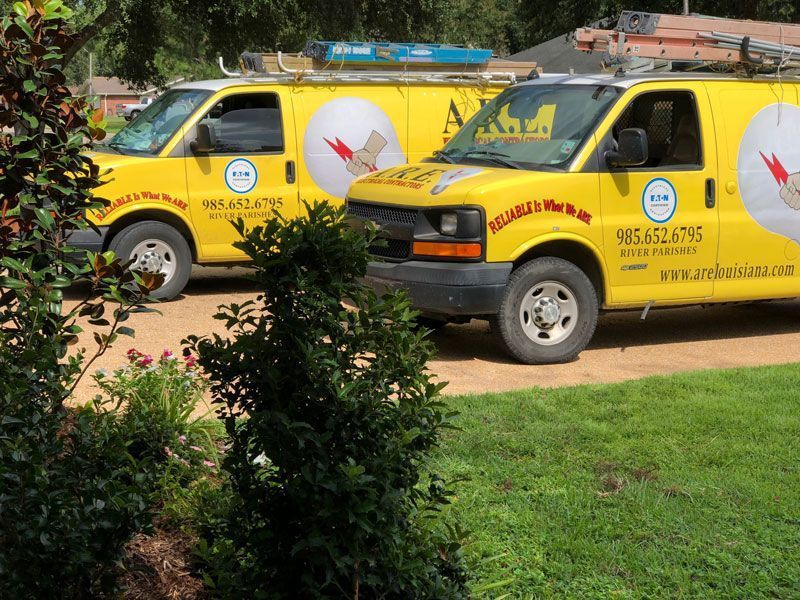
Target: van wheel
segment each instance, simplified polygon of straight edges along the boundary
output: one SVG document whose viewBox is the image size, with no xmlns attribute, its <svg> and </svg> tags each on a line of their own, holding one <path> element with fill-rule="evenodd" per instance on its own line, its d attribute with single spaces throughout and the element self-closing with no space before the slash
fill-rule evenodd
<svg viewBox="0 0 800 600">
<path fill-rule="evenodd" d="M 192 265 L 191 251 L 185 238 L 173 227 L 157 221 L 144 221 L 127 227 L 112 239 L 109 248 L 124 261 L 132 260 L 131 270 L 165 274 L 165 283 L 151 294 L 156 299 L 171 299 L 178 295 L 184 288 L 190 277 Z"/>
<path fill-rule="evenodd" d="M 130 119 L 128 120 L 134 120 L 139 115 L 141 111 L 137 110 L 135 110 L 130 113 Z"/>
<path fill-rule="evenodd" d="M 498 331 L 509 353 L 519 361 L 529 364 L 541 364 L 567 362 L 575 359 L 588 343 L 595 330 L 598 313 L 598 301 L 596 291 L 586 274 L 573 264 L 563 259 L 552 257 L 544 257 L 530 261 L 512 273 L 505 291 L 499 312 L 493 319 L 493 330 Z"/>
</svg>

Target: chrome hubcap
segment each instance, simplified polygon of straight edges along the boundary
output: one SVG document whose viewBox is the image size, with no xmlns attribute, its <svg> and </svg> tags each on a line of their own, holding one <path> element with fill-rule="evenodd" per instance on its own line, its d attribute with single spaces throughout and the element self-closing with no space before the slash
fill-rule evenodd
<svg viewBox="0 0 800 600">
<path fill-rule="evenodd" d="M 164 275 L 165 279 L 165 285 L 172 277 L 176 270 L 176 255 L 173 249 L 166 243 L 162 240 L 150 239 L 141 242 L 134 247 L 129 257 L 133 262 L 130 269 L 150 273 L 160 273 Z"/>
<path fill-rule="evenodd" d="M 570 288 L 558 282 L 550 281 L 544 281 L 533 286 L 526 292 L 520 306 L 519 316 L 521 325 L 528 338 L 539 345 L 553 345 L 559 343 L 568 337 L 574 329 L 577 322 L 578 312 L 578 306 L 574 294 Z"/>
</svg>

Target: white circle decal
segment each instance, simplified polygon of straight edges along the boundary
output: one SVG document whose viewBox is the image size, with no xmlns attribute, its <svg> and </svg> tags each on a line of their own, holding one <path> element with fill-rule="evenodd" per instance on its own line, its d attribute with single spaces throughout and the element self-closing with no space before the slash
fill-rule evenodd
<svg viewBox="0 0 800 600">
<path fill-rule="evenodd" d="M 228 188 L 235 193 L 242 194 L 249 192 L 256 186 L 258 178 L 258 172 L 254 164 L 249 160 L 242 158 L 237 158 L 228 163 L 224 173 L 225 181 Z"/>
<path fill-rule="evenodd" d="M 649 182 L 645 187 L 642 194 L 642 205 L 645 215 L 652 221 L 656 223 L 667 223 L 673 216 L 677 207 L 677 195 L 674 186 L 667 180 L 663 178 L 655 178 Z"/>
<path fill-rule="evenodd" d="M 309 121 L 304 135 L 303 152 L 306 167 L 316 185 L 335 198 L 344 198 L 351 182 L 357 177 L 363 175 L 407 162 L 391 119 L 377 104 L 362 98 L 341 97 L 322 104 Z"/>
<path fill-rule="evenodd" d="M 800 107 L 790 104 L 772 104 L 762 109 L 751 119 L 740 142 L 737 161 L 738 183 L 743 204 L 751 217 L 767 230 L 785 236 L 791 240 L 800 239 L 800 149 Z"/>
</svg>

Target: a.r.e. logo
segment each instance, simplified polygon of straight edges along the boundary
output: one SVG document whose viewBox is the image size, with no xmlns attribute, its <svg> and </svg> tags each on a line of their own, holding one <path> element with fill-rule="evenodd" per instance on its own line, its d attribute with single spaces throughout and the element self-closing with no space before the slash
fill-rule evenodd
<svg viewBox="0 0 800 600">
<path fill-rule="evenodd" d="M 797 135 L 800 130 L 800 107 L 787 102 L 768 105 L 753 115 L 744 132 L 739 147 L 737 161 L 737 176 L 741 198 L 746 211 L 761 227 L 795 241 L 800 239 L 800 146 Z"/>
<path fill-rule="evenodd" d="M 645 214 L 650 220 L 656 223 L 661 224 L 668 222 L 674 216 L 677 206 L 677 195 L 674 187 L 667 179 L 658 177 L 648 182 L 643 191 L 642 196 L 642 207 Z"/>
<path fill-rule="evenodd" d="M 258 171 L 254 164 L 249 160 L 242 158 L 238 158 L 233 160 L 226 166 L 224 175 L 226 184 L 229 189 L 235 193 L 242 194 L 249 192 L 256 186 L 258 178 Z"/>
</svg>

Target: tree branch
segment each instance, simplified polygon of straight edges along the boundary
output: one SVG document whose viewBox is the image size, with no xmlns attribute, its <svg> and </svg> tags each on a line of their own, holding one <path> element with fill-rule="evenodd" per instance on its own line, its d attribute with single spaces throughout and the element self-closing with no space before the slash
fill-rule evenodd
<svg viewBox="0 0 800 600">
<path fill-rule="evenodd" d="M 102 30 L 110 25 L 120 18 L 121 14 L 121 4 L 116 0 L 107 0 L 105 8 L 92 22 L 84 27 L 79 33 L 74 44 L 67 49 L 64 59 L 64 65 L 68 64 L 79 50 L 84 47 L 86 43 L 98 35 Z"/>
</svg>

